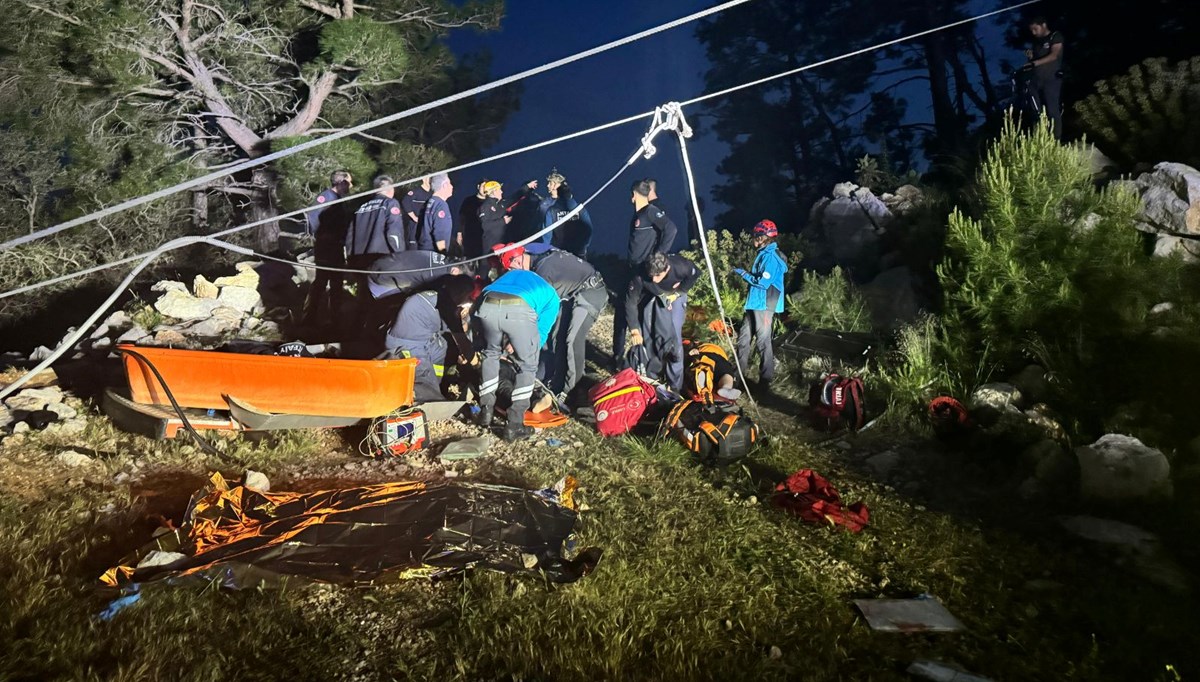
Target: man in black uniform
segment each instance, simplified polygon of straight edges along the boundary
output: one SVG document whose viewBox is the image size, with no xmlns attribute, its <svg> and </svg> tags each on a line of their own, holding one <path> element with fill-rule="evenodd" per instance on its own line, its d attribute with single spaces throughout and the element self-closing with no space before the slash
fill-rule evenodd
<svg viewBox="0 0 1200 682">
<path fill-rule="evenodd" d="M 687 293 L 699 278 L 700 272 L 694 263 L 682 256 L 656 253 L 644 264 L 644 273 L 633 278 L 629 286 L 624 303 L 626 317 L 630 322 L 631 343 L 638 345 L 645 343 L 651 355 L 662 366 L 668 383 L 677 390 L 682 389 L 684 356 L 682 334 L 687 302 Z"/>
<path fill-rule="evenodd" d="M 409 249 L 416 249 L 419 229 L 421 224 L 425 205 L 431 197 L 432 193 L 430 185 L 431 177 L 424 177 L 420 185 L 407 191 L 401 201 L 404 219 L 403 224 L 405 247 Z"/>
<path fill-rule="evenodd" d="M 1056 138 L 1062 139 L 1061 121 L 1062 105 L 1061 101 L 1063 54 L 1063 35 L 1058 31 L 1050 31 L 1046 18 L 1038 16 L 1032 19 L 1027 25 L 1034 40 L 1032 49 L 1026 51 L 1026 55 L 1030 60 L 1025 67 L 1033 70 L 1033 85 L 1037 95 L 1039 107 L 1044 110 L 1052 126 L 1052 130 Z"/>
<path fill-rule="evenodd" d="M 506 211 L 503 204 L 501 183 L 494 181 L 484 183 L 483 190 L 486 198 L 479 208 L 479 220 L 481 236 L 482 253 L 491 253 L 492 247 L 505 242 L 506 225 L 513 219 Z"/>
<path fill-rule="evenodd" d="M 345 238 L 347 265 L 350 269 L 367 270 L 379 259 L 405 250 L 401 204 L 394 199 L 393 179 L 389 176 L 381 175 L 374 180 L 373 186 L 379 191 L 360 206 L 354 214 L 353 223 Z M 356 273 L 352 275 L 356 285 L 356 310 L 349 322 L 347 333 L 356 336 L 364 323 L 370 298 L 367 275 L 363 273 Z"/>
<path fill-rule="evenodd" d="M 666 253 L 674 242 L 678 229 L 662 209 L 652 204 L 650 198 L 653 189 L 648 181 L 642 180 L 634 183 L 631 189 L 631 202 L 634 206 L 635 214 L 631 224 L 629 247 L 627 259 L 627 274 L 629 278 L 642 271 L 646 263 L 654 253 Z M 632 323 L 625 318 L 626 307 L 619 298 L 627 289 L 630 279 L 613 282 L 616 291 L 613 348 L 614 359 L 619 364 L 624 356 L 626 329 Z"/>
<path fill-rule="evenodd" d="M 306 213 L 307 233 L 315 237 L 314 257 L 316 265 L 337 268 L 345 268 L 344 242 L 353 214 L 349 201 L 329 206 L 325 204 L 349 195 L 352 190 L 352 177 L 350 171 L 338 170 L 331 174 L 330 187 L 317 196 L 315 200 L 317 208 Z M 321 316 L 320 309 L 325 306 L 328 321 L 342 307 L 345 291 L 343 285 L 343 273 L 329 270 L 317 270 L 305 301 L 302 322 L 306 327 L 316 324 Z"/>
<path fill-rule="evenodd" d="M 404 293 L 419 289 L 446 275 L 462 275 L 462 267 L 452 262 L 448 262 L 445 255 L 430 251 L 408 250 L 378 258 L 368 269 L 372 271 L 367 277 L 367 284 L 371 297 L 371 309 L 368 314 L 364 339 L 373 341 L 386 323 L 394 319 L 399 306 L 404 302 Z"/>
<path fill-rule="evenodd" d="M 500 254 L 501 264 L 505 270 L 520 269 L 534 271 L 554 288 L 563 304 L 556 327 L 549 336 L 549 350 L 543 357 L 545 381 L 561 402 L 566 402 L 569 395 L 584 375 L 586 342 L 588 334 L 608 300 L 607 290 L 603 279 L 593 266 L 571 253 L 537 242 Z"/>
<path fill-rule="evenodd" d="M 461 248 L 463 256 L 467 258 L 475 258 L 484 254 L 484 249 L 489 249 L 493 245 L 483 243 L 480 210 L 487 197 L 483 188 L 488 184 L 488 180 L 481 180 L 477 185 L 477 191 L 475 195 L 468 196 L 461 202 L 458 213 L 457 232 L 456 241 Z"/>
</svg>

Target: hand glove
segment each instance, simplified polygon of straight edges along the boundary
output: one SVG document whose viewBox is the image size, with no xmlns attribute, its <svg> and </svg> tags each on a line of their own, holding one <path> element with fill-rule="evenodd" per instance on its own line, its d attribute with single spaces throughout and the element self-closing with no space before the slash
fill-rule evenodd
<svg viewBox="0 0 1200 682">
<path fill-rule="evenodd" d="M 736 268 L 732 271 L 740 277 L 744 278 L 748 275 L 747 271 L 741 268 Z"/>
<path fill-rule="evenodd" d="M 630 334 L 630 343 L 633 345 L 642 345 L 643 339 L 641 332 L 637 330 L 633 330 Z"/>
</svg>

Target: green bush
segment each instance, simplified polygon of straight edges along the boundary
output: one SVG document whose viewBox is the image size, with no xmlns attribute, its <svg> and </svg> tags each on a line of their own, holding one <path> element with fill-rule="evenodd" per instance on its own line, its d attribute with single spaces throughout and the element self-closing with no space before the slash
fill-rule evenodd
<svg viewBox="0 0 1200 682">
<path fill-rule="evenodd" d="M 806 327 L 817 329 L 831 329 L 847 332 L 865 332 L 871 329 L 870 314 L 865 302 L 851 284 L 840 267 L 835 267 L 829 275 L 824 276 L 812 271 L 803 271 L 801 289 L 795 294 L 788 297 L 789 318 Z"/>
<path fill-rule="evenodd" d="M 964 393 L 983 381 L 1005 377 L 1032 361 L 1049 369 L 1057 393 L 1051 403 L 1066 415 L 1074 431 L 1089 437 L 1105 429 L 1119 405 L 1123 412 L 1162 411 L 1154 384 L 1175 383 L 1176 366 L 1195 364 L 1196 342 L 1181 329 L 1176 333 L 1150 315 L 1152 306 L 1166 300 L 1188 309 L 1195 299 L 1184 284 L 1179 260 L 1149 258 L 1133 223 L 1139 212 L 1139 199 L 1124 188 L 1097 190 L 1092 183 L 1085 144 L 1062 145 L 1055 141 L 1045 122 L 1026 135 L 1010 120 L 988 153 L 976 181 L 975 204 L 966 210 L 956 209 L 950 217 L 946 259 L 937 269 L 945 299 L 937 354 L 949 371 L 948 386 Z M 909 365 L 926 361 L 909 357 Z M 1177 343 L 1168 351 L 1166 339 Z"/>
<path fill-rule="evenodd" d="M 1131 68 L 1129 72 L 1097 83 L 1095 93 L 1077 103 L 1075 107 L 1082 128 L 1099 147 L 1116 161 L 1129 165 L 1139 162 L 1156 163 L 1163 161 L 1175 161 L 1195 166 L 1200 164 L 1200 128 L 1195 124 L 1200 118 L 1200 56 L 1171 65 L 1163 58 L 1150 59 Z"/>
</svg>

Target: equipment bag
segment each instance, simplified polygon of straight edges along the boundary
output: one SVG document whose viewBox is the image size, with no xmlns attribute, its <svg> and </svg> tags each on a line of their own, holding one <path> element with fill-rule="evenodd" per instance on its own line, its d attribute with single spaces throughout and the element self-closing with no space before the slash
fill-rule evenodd
<svg viewBox="0 0 1200 682">
<path fill-rule="evenodd" d="M 674 406 L 667 418 L 665 426 L 701 463 L 717 466 L 732 463 L 748 455 L 761 439 L 757 425 L 737 408 L 731 405 L 707 405 L 695 401 L 685 400 Z"/>
<path fill-rule="evenodd" d="M 826 373 L 810 386 L 809 404 L 812 409 L 814 426 L 829 431 L 836 431 L 845 426 L 855 433 L 862 428 L 866 422 L 862 380 L 857 377 L 844 377 L 834 373 Z"/>
<path fill-rule="evenodd" d="M 626 368 L 607 380 L 592 387 L 589 391 L 588 396 L 594 410 L 597 430 L 604 436 L 613 436 L 628 433 L 639 421 L 649 406 L 654 404 L 657 400 L 655 388 L 644 380 L 632 369 Z"/>
</svg>

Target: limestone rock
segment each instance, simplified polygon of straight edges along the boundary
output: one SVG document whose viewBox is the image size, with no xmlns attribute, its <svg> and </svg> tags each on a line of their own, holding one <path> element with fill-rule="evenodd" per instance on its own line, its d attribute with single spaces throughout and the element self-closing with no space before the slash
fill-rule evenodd
<svg viewBox="0 0 1200 682">
<path fill-rule="evenodd" d="M 67 450 L 56 455 L 55 458 L 57 462 L 65 466 L 72 467 L 78 467 L 89 466 L 95 463 L 94 459 L 88 456 L 73 450 Z"/>
<path fill-rule="evenodd" d="M 5 399 L 4 404 L 11 410 L 23 410 L 31 412 L 44 409 L 48 405 L 62 403 L 64 396 L 63 391 L 57 387 L 48 387 L 24 389 Z"/>
<path fill-rule="evenodd" d="M 859 186 L 851 182 L 836 183 L 832 191 L 832 196 L 835 198 L 848 198 L 852 195 L 854 191 L 858 190 Z"/>
<path fill-rule="evenodd" d="M 188 293 L 187 286 L 182 282 L 167 280 L 162 280 L 151 286 L 151 291 L 163 293 L 174 291 L 179 291 L 184 293 Z"/>
<path fill-rule="evenodd" d="M 217 285 L 209 281 L 202 274 L 197 274 L 194 279 L 192 289 L 193 293 L 197 298 L 208 299 L 218 298 L 219 289 Z"/>
<path fill-rule="evenodd" d="M 1200 239 L 1163 234 L 1158 234 L 1155 238 L 1153 252 L 1154 256 L 1164 258 L 1177 255 L 1185 262 L 1193 262 L 1200 261 Z"/>
<path fill-rule="evenodd" d="M 1012 384 L 1004 383 L 990 383 L 978 387 L 970 398 L 969 407 L 970 411 L 985 410 L 1003 410 L 1006 405 L 1018 405 L 1022 399 L 1022 395 L 1019 389 Z"/>
<path fill-rule="evenodd" d="M 242 287 L 257 290 L 259 283 L 259 276 L 253 268 L 240 268 L 237 275 L 220 277 L 212 282 L 218 287 L 224 288 L 231 286 Z"/>
<path fill-rule="evenodd" d="M 29 355 L 28 359 L 32 361 L 39 362 L 48 358 L 53 354 L 53 350 L 44 346 L 37 346 Z"/>
<path fill-rule="evenodd" d="M 0 430 L 6 429 L 13 421 L 13 416 L 11 411 L 6 407 L 0 406 Z"/>
<path fill-rule="evenodd" d="M 45 409 L 57 415 L 59 419 L 64 421 L 74 419 L 77 415 L 77 411 L 66 403 L 60 402 L 55 403 L 50 403 L 43 409 Z"/>
<path fill-rule="evenodd" d="M 1147 446 L 1137 439 L 1126 435 L 1108 434 L 1103 436 L 1090 446 L 1076 448 L 1075 453 L 1079 464 L 1082 494 L 1086 497 L 1102 500 L 1113 501 L 1156 496 L 1169 496 L 1171 492 L 1170 465 L 1164 454 L 1158 450 Z"/>
<path fill-rule="evenodd" d="M 189 336 L 218 337 L 239 329 L 242 322 L 242 313 L 232 308 L 223 306 L 215 309 L 210 317 L 195 323 L 187 328 L 186 332 Z"/>
<path fill-rule="evenodd" d="M 156 332 L 153 338 L 154 344 L 158 346 L 169 346 L 173 347 L 184 346 L 187 344 L 187 338 L 179 331 L 172 328 L 163 328 Z"/>
<path fill-rule="evenodd" d="M 260 472 L 250 470 L 246 470 L 243 476 L 242 483 L 243 486 L 262 492 L 270 492 L 270 482 L 266 475 Z"/>
<path fill-rule="evenodd" d="M 223 286 L 217 299 L 220 305 L 248 313 L 260 308 L 262 304 L 261 297 L 255 288 L 232 285 Z"/>
<path fill-rule="evenodd" d="M 122 310 L 117 310 L 111 314 L 103 321 L 102 325 L 113 331 L 120 331 L 129 328 L 134 323 L 126 312 Z"/>
<path fill-rule="evenodd" d="M 182 320 L 193 320 L 204 319 L 210 316 L 213 310 L 222 304 L 213 299 L 202 299 L 194 297 L 185 290 L 172 289 L 167 292 L 154 303 L 155 309 L 162 314 L 169 317 Z"/>
<path fill-rule="evenodd" d="M 1132 181 L 1124 181 L 1119 184 L 1136 192 L 1142 200 L 1142 214 L 1137 225 L 1138 229 L 1150 233 L 1200 236 L 1200 171 L 1183 164 L 1165 162 L 1157 164 L 1151 172 L 1142 174 Z"/>
<path fill-rule="evenodd" d="M 117 343 L 122 344 L 134 344 L 145 339 L 150 336 L 149 332 L 139 325 L 135 324 L 132 328 L 121 334 L 117 339 Z"/>
</svg>

